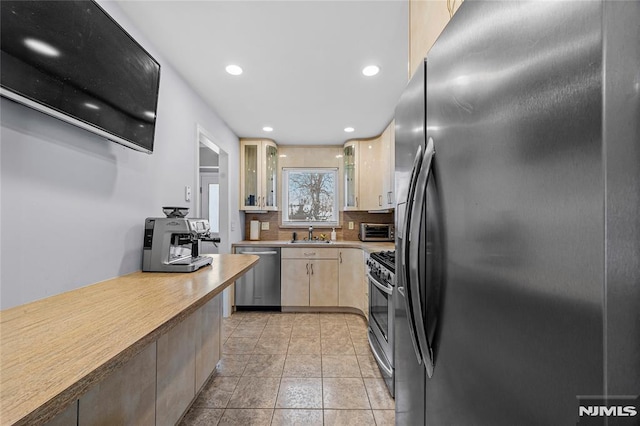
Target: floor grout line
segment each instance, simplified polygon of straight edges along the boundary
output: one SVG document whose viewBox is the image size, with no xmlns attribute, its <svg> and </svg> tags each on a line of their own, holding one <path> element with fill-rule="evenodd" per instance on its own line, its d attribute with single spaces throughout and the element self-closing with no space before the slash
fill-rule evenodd
<svg viewBox="0 0 640 426">
<path fill-rule="evenodd" d="M 367 331 L 357 322 L 343 314 L 334 318 L 332 313 L 325 317 L 329 321 L 322 321 L 322 315 L 315 314 L 316 321 L 307 321 L 307 317 L 301 326 L 311 325 L 319 327 L 319 344 L 320 350 L 318 355 L 320 363 L 320 369 L 319 373 L 321 392 L 321 408 L 282 408 L 282 410 L 293 411 L 318 411 L 322 417 L 322 425 L 326 424 L 325 415 L 327 411 L 357 411 L 368 412 L 373 418 L 373 425 L 378 424 L 372 408 L 371 395 L 366 384 L 362 369 L 365 359 L 360 357 L 356 349 L 354 339 L 359 340 L 366 339 L 361 334 Z M 312 350 L 302 350 L 303 353 L 290 353 L 294 327 L 298 324 L 295 320 L 282 322 L 271 322 L 272 326 L 287 325 L 289 332 L 284 336 L 280 333 L 270 336 L 264 334 L 270 324 L 271 319 L 276 316 L 272 314 L 266 314 L 266 318 L 262 319 L 260 314 L 242 315 L 233 328 L 226 323 L 225 327 L 229 332 L 223 346 L 238 328 L 243 326 L 261 327 L 261 332 L 256 338 L 256 343 L 248 353 L 234 354 L 222 354 L 222 356 L 238 356 L 244 355 L 248 356 L 247 360 L 242 369 L 237 371 L 240 375 L 229 399 L 222 410 L 222 414 L 217 422 L 221 422 L 228 410 L 256 409 L 251 407 L 241 408 L 229 408 L 229 404 L 238 387 L 240 380 L 244 377 L 250 377 L 244 375 L 251 362 L 256 361 L 253 356 L 262 355 L 269 355 L 268 359 L 283 357 L 283 362 L 279 372 L 275 401 L 271 410 L 269 422 L 273 423 L 276 418 L 276 410 L 280 410 L 277 406 L 279 393 L 283 385 L 285 367 L 291 356 L 306 355 Z M 359 376 L 353 378 L 359 378 L 365 392 L 369 409 L 330 408 L 325 407 L 325 365 L 327 357 L 345 357 L 355 355 Z M 286 351 L 277 354 L 265 353 L 258 349 L 257 342 L 263 339 L 268 340 L 286 340 Z M 340 329 L 346 328 L 349 333 L 345 336 L 339 330 L 338 335 L 341 341 L 343 337 L 348 337 L 348 348 L 354 352 L 344 353 L 339 344 L 333 353 L 323 353 L 327 351 L 331 352 L 329 341 L 336 337 L 333 331 L 327 331 L 335 328 Z M 258 381 L 267 377 L 256 376 L 251 378 Z M 267 349 L 266 352 L 279 352 L 281 349 Z M 314 379 L 304 373 L 302 379 Z M 297 335 L 296 338 L 304 338 L 304 335 Z M 298 377 L 290 377 L 295 380 Z M 333 377 L 339 379 L 344 377 Z"/>
</svg>

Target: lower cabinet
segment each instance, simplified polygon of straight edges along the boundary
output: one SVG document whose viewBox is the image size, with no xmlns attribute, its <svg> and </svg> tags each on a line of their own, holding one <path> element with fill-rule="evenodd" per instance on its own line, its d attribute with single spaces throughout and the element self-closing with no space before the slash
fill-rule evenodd
<svg viewBox="0 0 640 426">
<path fill-rule="evenodd" d="M 52 419 L 45 423 L 45 426 L 76 426 L 78 423 L 78 400 L 75 400 L 62 412 L 57 415 Z"/>
<path fill-rule="evenodd" d="M 198 392 L 203 386 L 215 368 L 221 356 L 222 334 L 221 336 L 222 318 L 222 295 L 219 295 L 195 312 L 195 336 L 196 340 L 195 357 L 195 388 Z"/>
<path fill-rule="evenodd" d="M 281 305 L 290 307 L 295 306 L 309 306 L 309 261 L 306 259 L 281 259 Z"/>
<path fill-rule="evenodd" d="M 338 306 L 338 251 L 332 248 L 306 250 L 283 248 L 281 252 L 282 256 L 281 267 L 281 304 L 285 307 L 304 307 L 308 306 L 317 307 L 333 307 Z"/>
<path fill-rule="evenodd" d="M 222 293 L 211 300 L 148 346 L 144 350 L 93 387 L 75 403 L 71 404 L 68 409 L 54 418 L 48 425 L 122 425 L 126 424 L 145 425 L 175 425 L 185 412 L 197 394 L 214 370 L 221 355 Z"/>
<path fill-rule="evenodd" d="M 322 259 L 310 260 L 309 303 L 310 306 L 320 306 L 324 307 L 333 306 L 338 306 L 338 266 L 336 260 Z"/>
<path fill-rule="evenodd" d="M 156 425 L 175 425 L 189 405 L 195 395 L 195 318 L 197 313 L 195 313 L 160 337 L 157 341 L 157 368 Z"/>
<path fill-rule="evenodd" d="M 281 303 L 283 307 L 341 307 L 354 308 L 366 315 L 368 310 L 367 282 L 365 272 L 365 262 L 363 250 L 356 248 L 283 248 L 281 252 L 282 257 L 281 270 Z"/>
<path fill-rule="evenodd" d="M 339 256 L 339 307 L 354 307 L 364 313 L 368 308 L 364 305 L 365 289 L 365 283 L 364 260 L 363 251 L 360 249 L 350 248 L 340 249 Z"/>
<path fill-rule="evenodd" d="M 156 342 L 153 342 L 137 355 L 111 374 L 104 380 L 95 385 L 84 395 L 79 399 L 78 418 L 78 425 L 110 425 L 119 424 L 154 425 L 156 417 Z"/>
</svg>

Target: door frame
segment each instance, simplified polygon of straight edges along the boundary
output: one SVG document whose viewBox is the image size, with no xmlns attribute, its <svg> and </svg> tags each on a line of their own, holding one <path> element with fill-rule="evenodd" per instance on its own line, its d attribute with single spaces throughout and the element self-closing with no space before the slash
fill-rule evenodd
<svg viewBox="0 0 640 426">
<path fill-rule="evenodd" d="M 216 138 L 202 126 L 196 122 L 195 155 L 194 180 L 196 190 L 194 200 L 195 206 L 194 210 L 197 215 L 201 214 L 202 205 L 201 207 L 202 198 L 200 192 L 200 143 L 219 154 L 219 163 L 218 176 L 220 188 L 220 196 L 219 217 L 220 225 L 219 234 L 221 241 L 218 245 L 218 253 L 225 254 L 231 253 L 230 230 L 231 226 L 230 217 L 230 205 L 229 158 L 229 154 L 222 149 Z M 230 286 L 223 291 L 223 316 L 226 317 L 230 316 L 232 303 L 231 290 L 234 286 Z"/>
</svg>

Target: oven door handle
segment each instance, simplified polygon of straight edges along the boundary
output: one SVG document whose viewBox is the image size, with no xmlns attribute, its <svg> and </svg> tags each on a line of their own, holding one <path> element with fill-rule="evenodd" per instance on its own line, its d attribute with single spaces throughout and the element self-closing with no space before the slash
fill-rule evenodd
<svg viewBox="0 0 640 426">
<path fill-rule="evenodd" d="M 393 288 L 391 286 L 387 286 L 383 284 L 378 281 L 368 272 L 367 271 L 367 276 L 370 281 L 379 289 L 385 293 L 391 296 L 393 292 Z"/>
<path fill-rule="evenodd" d="M 371 333 L 367 333 L 367 336 L 371 351 L 374 356 L 379 367 L 381 367 L 387 375 L 389 377 L 393 377 L 393 371 L 386 364 L 381 358 L 377 352 L 374 345 L 373 344 L 371 338 Z"/>
</svg>

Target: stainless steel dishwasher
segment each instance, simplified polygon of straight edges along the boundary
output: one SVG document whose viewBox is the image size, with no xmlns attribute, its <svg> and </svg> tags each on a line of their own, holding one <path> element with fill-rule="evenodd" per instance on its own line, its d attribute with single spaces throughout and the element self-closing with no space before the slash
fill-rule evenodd
<svg viewBox="0 0 640 426">
<path fill-rule="evenodd" d="M 235 305 L 237 310 L 281 310 L 281 249 L 277 247 L 251 246 L 238 246 L 234 248 L 236 254 L 250 254 L 259 256 L 259 262 L 235 283 Z"/>
</svg>

